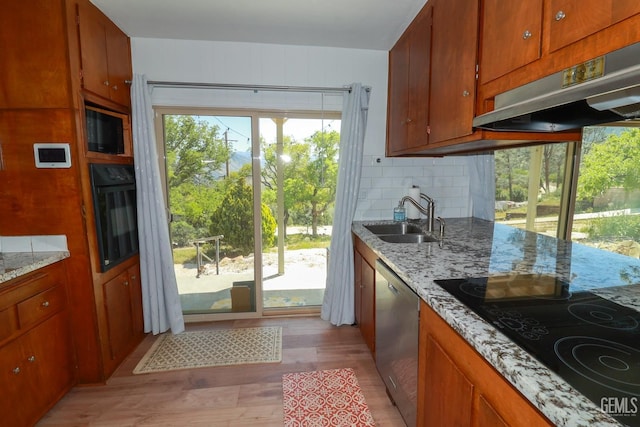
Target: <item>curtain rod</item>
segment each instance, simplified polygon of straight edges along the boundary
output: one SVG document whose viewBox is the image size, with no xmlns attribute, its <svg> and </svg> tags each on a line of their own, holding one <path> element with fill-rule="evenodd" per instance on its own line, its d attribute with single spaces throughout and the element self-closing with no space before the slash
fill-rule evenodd
<svg viewBox="0 0 640 427">
<path fill-rule="evenodd" d="M 351 92 L 351 86 L 339 87 L 316 87 L 294 86 L 257 85 L 231 84 L 207 83 L 182 82 L 160 81 L 148 81 L 147 84 L 157 87 L 174 88 L 212 89 L 242 90 L 265 91 L 287 91 L 310 92 L 333 93 Z M 367 87 L 366 90 L 368 91 L 371 89 Z"/>
</svg>

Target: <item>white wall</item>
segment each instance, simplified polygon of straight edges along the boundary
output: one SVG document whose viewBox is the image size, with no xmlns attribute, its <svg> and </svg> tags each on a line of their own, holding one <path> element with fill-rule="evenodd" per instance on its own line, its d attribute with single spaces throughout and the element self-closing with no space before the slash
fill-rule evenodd
<svg viewBox="0 0 640 427">
<path fill-rule="evenodd" d="M 356 82 L 372 87 L 364 151 L 365 157 L 359 201 L 356 219 L 390 219 L 393 208 L 410 185 L 419 185 L 424 192 L 436 199 L 436 214 L 445 217 L 469 216 L 470 212 L 468 172 L 463 158 L 392 159 L 383 157 L 385 150 L 388 55 L 386 51 L 245 43 L 194 41 L 159 39 L 131 38 L 134 73 L 147 75 L 148 80 L 235 84 L 328 87 L 340 87 Z M 241 108 L 317 109 L 319 94 L 301 94 L 293 97 L 271 92 L 155 89 L 152 96 L 154 104 L 166 106 L 199 106 Z M 340 109 L 341 97 L 325 97 L 325 109 Z"/>
</svg>

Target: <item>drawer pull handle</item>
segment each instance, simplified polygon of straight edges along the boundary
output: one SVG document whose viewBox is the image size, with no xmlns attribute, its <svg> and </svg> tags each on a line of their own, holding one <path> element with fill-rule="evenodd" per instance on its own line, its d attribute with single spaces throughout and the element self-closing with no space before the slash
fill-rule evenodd
<svg viewBox="0 0 640 427">
<path fill-rule="evenodd" d="M 45 301 L 41 304 L 43 308 L 44 306 L 45 308 L 50 306 L 50 305 L 49 301 Z"/>
<path fill-rule="evenodd" d="M 16 367 L 12 370 L 13 374 L 17 374 L 16 375 L 20 373 L 21 371 L 20 367 Z"/>
<path fill-rule="evenodd" d="M 29 360 L 27 361 L 31 363 L 35 362 L 35 358 L 36 359 L 34 355 L 30 355 L 32 356 L 29 356 L 27 360 Z"/>
</svg>

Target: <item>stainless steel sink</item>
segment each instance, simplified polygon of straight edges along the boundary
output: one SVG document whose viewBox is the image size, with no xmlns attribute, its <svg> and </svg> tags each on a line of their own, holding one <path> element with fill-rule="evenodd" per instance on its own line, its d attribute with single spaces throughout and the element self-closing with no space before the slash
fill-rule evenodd
<svg viewBox="0 0 640 427">
<path fill-rule="evenodd" d="M 373 233 L 377 235 L 403 235 L 412 234 L 423 233 L 422 229 L 417 225 L 404 222 L 397 222 L 399 223 L 387 224 L 381 224 L 365 225 L 364 227 Z"/>
<path fill-rule="evenodd" d="M 436 242 L 440 241 L 436 237 L 423 233 L 411 233 L 407 234 L 397 234 L 377 235 L 381 240 L 392 243 L 413 243 Z"/>
</svg>

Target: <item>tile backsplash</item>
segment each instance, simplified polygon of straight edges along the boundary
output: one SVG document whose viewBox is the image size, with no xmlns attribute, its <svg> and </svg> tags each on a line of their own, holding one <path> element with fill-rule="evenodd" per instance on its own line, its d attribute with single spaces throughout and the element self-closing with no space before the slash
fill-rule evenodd
<svg viewBox="0 0 640 427">
<path fill-rule="evenodd" d="M 0 253 L 27 252 L 47 252 L 68 251 L 67 240 L 65 235 L 37 235 L 33 236 L 0 236 Z"/>
<path fill-rule="evenodd" d="M 382 156 L 364 155 L 363 162 L 360 189 L 355 216 L 354 220 L 373 220 L 392 219 L 392 211 L 399 201 L 413 185 L 420 186 L 421 192 L 435 199 L 435 214 L 444 218 L 463 217 L 471 216 L 471 205 L 469 191 L 469 177 L 467 161 L 464 156 L 457 157 L 431 158 L 389 158 Z"/>
</svg>

